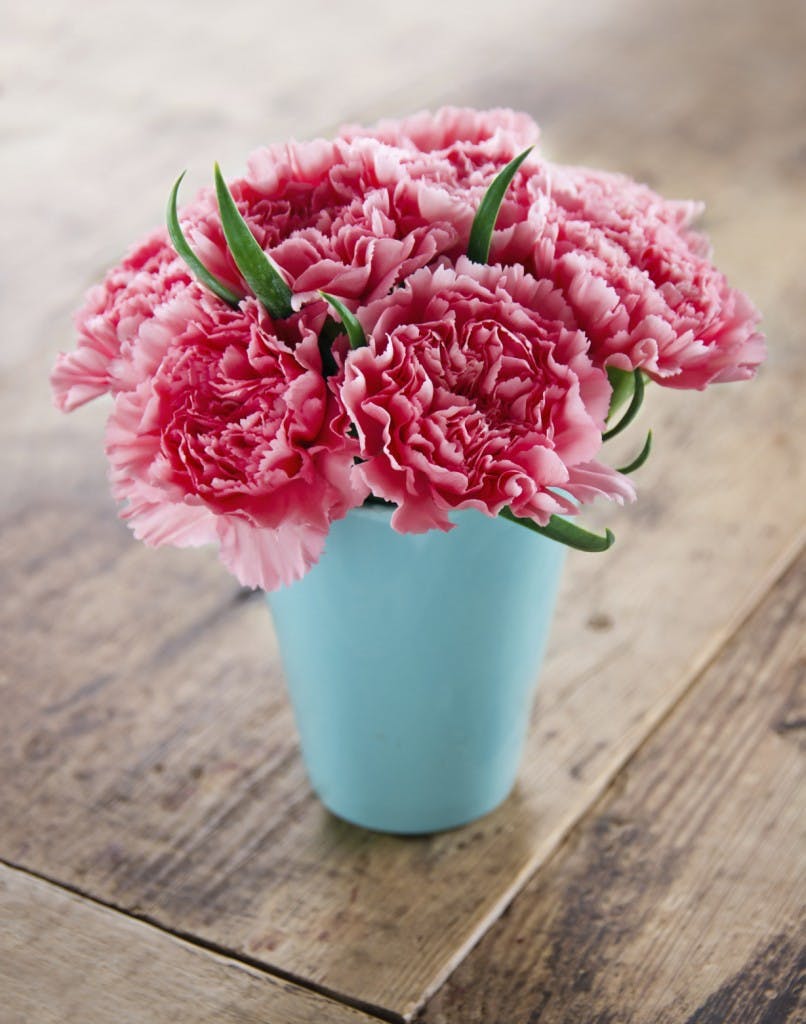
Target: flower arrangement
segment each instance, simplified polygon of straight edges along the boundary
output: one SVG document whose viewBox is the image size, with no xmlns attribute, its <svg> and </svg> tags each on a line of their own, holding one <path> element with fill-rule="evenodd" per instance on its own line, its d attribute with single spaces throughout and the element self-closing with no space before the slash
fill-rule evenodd
<svg viewBox="0 0 806 1024">
<path fill-rule="evenodd" d="M 631 464 L 614 470 L 602 458 L 602 444 L 630 425 L 649 381 L 676 389 L 751 378 L 765 354 L 757 310 L 712 264 L 706 239 L 692 228 L 699 204 L 669 200 L 621 175 L 548 163 L 537 152 L 538 127 L 523 113 L 446 109 L 363 128 L 348 126 L 335 139 L 270 146 L 251 155 L 246 176 L 227 184 L 216 166 L 214 186 L 177 211 L 178 180 L 169 198 L 167 226 L 142 241 L 89 295 L 77 317 L 78 347 L 58 358 L 51 379 L 57 407 L 69 411 L 106 392 L 114 398 L 106 436 L 112 490 L 136 536 L 150 545 L 218 543 L 222 561 L 244 585 L 272 590 L 301 577 L 321 555 L 331 523 L 366 501 L 392 504 L 392 528 L 404 533 L 451 529 L 451 512 L 469 508 L 511 520 L 577 548 L 604 551 L 614 539 L 587 532 L 573 520 L 597 496 L 621 503 L 636 497 L 630 475 L 650 454 L 651 433 Z"/>
</svg>

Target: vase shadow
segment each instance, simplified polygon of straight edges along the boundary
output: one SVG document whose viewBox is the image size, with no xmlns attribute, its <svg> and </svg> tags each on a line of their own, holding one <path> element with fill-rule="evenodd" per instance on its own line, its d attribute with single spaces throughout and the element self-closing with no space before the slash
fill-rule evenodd
<svg viewBox="0 0 806 1024">
<path fill-rule="evenodd" d="M 474 942 L 495 920 L 522 882 L 525 869 L 533 857 L 539 828 L 527 806 L 518 783 L 501 806 L 471 823 L 437 833 L 398 835 L 371 831 L 347 822 L 321 806 L 317 829 L 318 841 L 330 851 L 326 874 L 328 917 L 319 934 L 321 943 L 315 954 L 323 978 L 350 978 L 357 996 L 362 990 L 362 982 L 371 979 L 372 990 L 395 986 L 403 962 L 417 992 L 411 992 L 414 1003 L 445 976 L 459 950 Z"/>
</svg>

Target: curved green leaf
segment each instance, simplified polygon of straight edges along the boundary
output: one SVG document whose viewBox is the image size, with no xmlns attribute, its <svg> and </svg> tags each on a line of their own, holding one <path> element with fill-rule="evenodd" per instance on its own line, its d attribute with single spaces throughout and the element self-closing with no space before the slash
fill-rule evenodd
<svg viewBox="0 0 806 1024">
<path fill-rule="evenodd" d="M 325 379 L 337 373 L 338 367 L 332 352 L 332 345 L 336 337 L 343 332 L 343 326 L 328 316 L 325 321 L 319 335 L 318 342 L 319 353 L 322 360 L 322 372 Z"/>
<path fill-rule="evenodd" d="M 506 191 L 518 169 L 534 147 L 529 147 L 511 162 L 497 175 L 488 188 L 476 213 L 470 233 L 467 255 L 472 262 L 486 263 L 488 259 L 492 236 L 500 207 Z"/>
<path fill-rule="evenodd" d="M 351 348 L 356 349 L 367 345 L 366 337 L 362 326 L 356 316 L 338 299 L 327 293 L 320 291 L 320 295 L 331 305 L 338 314 L 348 337 Z"/>
<path fill-rule="evenodd" d="M 499 512 L 502 517 L 512 522 L 525 527 L 541 535 L 575 549 L 590 552 L 601 552 L 610 548 L 616 540 L 613 533 L 607 528 L 604 536 L 594 534 L 561 517 L 552 516 L 547 525 L 543 527 L 536 524 L 532 520 L 515 516 L 508 507 Z"/>
<path fill-rule="evenodd" d="M 652 445 L 652 431 L 649 429 L 643 448 L 636 458 L 626 466 L 618 468 L 616 471 L 622 474 L 629 474 L 640 468 L 647 460 L 650 454 Z"/>
<path fill-rule="evenodd" d="M 606 371 L 612 390 L 607 418 L 607 422 L 611 421 L 616 412 L 631 398 L 635 387 L 634 371 L 620 369 L 612 366 L 607 366 Z"/>
<path fill-rule="evenodd" d="M 216 193 L 226 241 L 238 268 L 255 295 L 274 319 L 282 319 L 292 314 L 291 290 L 254 237 L 239 211 L 216 162 L 214 169 Z"/>
<path fill-rule="evenodd" d="M 237 306 L 242 298 L 212 274 L 194 253 L 182 231 L 177 212 L 177 201 L 179 188 L 186 172 L 183 171 L 174 184 L 169 198 L 167 210 L 167 223 L 170 239 L 177 253 L 186 263 L 193 274 L 200 282 L 221 299 L 232 306 Z"/>
<path fill-rule="evenodd" d="M 616 436 L 624 430 L 634 419 L 638 412 L 643 402 L 644 396 L 644 381 L 642 372 L 638 370 L 633 371 L 634 385 L 634 389 L 631 401 L 624 415 L 615 426 L 603 433 L 602 438 L 606 441 Z"/>
</svg>

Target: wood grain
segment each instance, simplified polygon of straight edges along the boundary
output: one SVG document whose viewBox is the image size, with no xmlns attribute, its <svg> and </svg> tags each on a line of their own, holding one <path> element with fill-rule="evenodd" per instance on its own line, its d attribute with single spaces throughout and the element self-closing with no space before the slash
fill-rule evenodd
<svg viewBox="0 0 806 1024">
<path fill-rule="evenodd" d="M 357 63 L 344 100 L 308 67 L 320 94 L 295 85 L 296 114 L 277 88 L 248 107 L 253 74 L 223 63 L 221 77 L 207 75 L 217 40 L 201 31 L 203 60 L 184 50 L 176 97 L 122 79 L 79 125 L 77 139 L 56 127 L 61 109 L 102 91 L 115 48 L 96 54 L 104 30 L 143 53 L 149 18 L 132 27 L 65 17 L 14 90 L 45 80 L 54 106 L 28 125 L 12 174 L 25 198 L 8 216 L 19 238 L 10 294 L 15 296 L 4 355 L 0 563 L 6 598 L 0 607 L 3 655 L 0 673 L 0 856 L 138 915 L 408 1017 L 445 978 L 674 704 L 791 557 L 802 527 L 803 327 L 806 317 L 801 264 L 805 243 L 803 158 L 802 5 L 784 0 L 772 18 L 753 3 L 650 5 L 612 0 L 552 19 L 549 5 L 508 4 L 494 35 L 464 26 L 440 65 L 415 74 L 423 36 L 402 40 L 403 22 L 393 21 L 378 64 Z M 56 349 L 68 345 L 67 310 L 84 284 L 163 208 L 164 188 L 178 166 L 211 153 L 236 160 L 253 144 L 284 135 L 295 116 L 303 134 L 339 118 L 397 111 L 441 99 L 526 106 L 548 126 L 546 145 L 554 157 L 621 167 L 673 194 L 704 196 L 720 264 L 765 310 L 771 357 L 758 382 L 699 394 L 651 393 L 643 423 L 655 427 L 656 453 L 639 478 L 642 496 L 635 508 L 607 515 L 619 542 L 607 556 L 572 556 L 519 787 L 502 810 L 475 826 L 427 841 L 372 836 L 332 819 L 311 796 L 304 778 L 267 614 L 259 599 L 247 599 L 204 552 L 150 552 L 135 545 L 117 521 L 105 489 L 100 405 L 61 421 L 47 405 L 46 373 Z M 24 273 L 32 224 L 59 233 L 62 256 L 49 249 L 38 280 Z M 73 47 L 84 72 L 62 82 L 47 62 Z M 45 165 L 63 170 L 51 196 L 42 180 Z M 84 182 L 88 167 L 103 167 L 106 184 Z"/>
<path fill-rule="evenodd" d="M 781 1024 L 806 1018 L 806 891 L 803 886 L 806 843 L 806 747 L 802 744 L 806 700 L 806 556 L 777 584 L 761 607 L 559 851 L 535 877 L 427 1007 L 422 1024 L 613 1022 L 624 1024 Z"/>
<path fill-rule="evenodd" d="M 0 1024 L 111 1024 L 286 1024 L 369 1024 L 377 1018 L 182 941 L 148 925 L 99 906 L 24 873 L 0 865 Z"/>
</svg>

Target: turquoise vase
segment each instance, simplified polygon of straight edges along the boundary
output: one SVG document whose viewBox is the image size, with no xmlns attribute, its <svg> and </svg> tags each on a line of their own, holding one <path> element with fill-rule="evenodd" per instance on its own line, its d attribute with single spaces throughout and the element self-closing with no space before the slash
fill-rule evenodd
<svg viewBox="0 0 806 1024">
<path fill-rule="evenodd" d="M 323 558 L 301 581 L 268 596 L 309 777 L 322 802 L 338 816 L 369 829 L 395 833 L 430 833 L 462 825 L 491 811 L 506 798 L 515 781 L 566 548 L 509 522 L 472 511 L 457 512 L 453 531 L 401 536 L 390 528 L 391 511 L 381 505 L 357 508 L 331 528 Z"/>
</svg>

